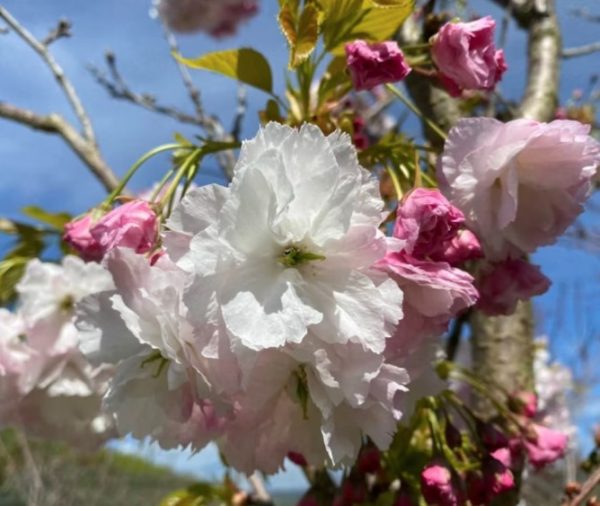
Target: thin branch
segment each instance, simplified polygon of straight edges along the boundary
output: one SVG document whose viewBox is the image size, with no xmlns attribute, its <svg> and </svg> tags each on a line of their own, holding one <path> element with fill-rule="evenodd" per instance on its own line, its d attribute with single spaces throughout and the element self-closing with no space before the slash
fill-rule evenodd
<svg viewBox="0 0 600 506">
<path fill-rule="evenodd" d="M 570 13 L 575 16 L 583 19 L 587 21 L 593 22 L 600 23 L 600 15 L 595 14 L 591 14 L 588 9 L 583 8 L 579 8 L 577 9 L 571 9 Z"/>
<path fill-rule="evenodd" d="M 97 82 L 115 99 L 127 101 L 139 106 L 149 111 L 170 117 L 182 123 L 202 126 L 197 117 L 180 110 L 175 107 L 165 105 L 158 103 L 155 97 L 147 93 L 138 93 L 131 90 L 124 80 L 117 67 L 115 55 L 111 52 L 107 52 L 105 56 L 106 63 L 111 77 L 110 80 L 105 72 L 94 66 L 89 66 L 88 68 Z"/>
<path fill-rule="evenodd" d="M 575 57 L 584 56 L 596 52 L 600 51 L 600 41 L 590 44 L 577 47 L 567 48 L 562 51 L 562 58 L 566 59 Z"/>
<path fill-rule="evenodd" d="M 35 130 L 60 135 L 63 139 L 75 153 L 90 169 L 107 190 L 112 191 L 118 184 L 118 179 L 102 158 L 95 145 L 84 139 L 78 131 L 59 114 L 51 114 L 46 116 L 38 115 L 32 111 L 9 104 L 0 102 L 0 117 L 29 127 Z"/>
<path fill-rule="evenodd" d="M 454 361 L 460 344 L 460 339 L 464 328 L 468 323 L 470 316 L 471 310 L 467 310 L 457 317 L 454 322 L 450 333 L 448 336 L 446 343 L 446 356 L 448 361 Z"/>
<path fill-rule="evenodd" d="M 95 143 L 95 136 L 91 122 L 72 84 L 45 45 L 39 41 L 10 14 L 4 7 L 0 6 L 0 16 L 19 37 L 25 42 L 42 58 L 53 74 L 75 113 L 82 127 L 84 136 L 88 141 Z"/>
<path fill-rule="evenodd" d="M 52 43 L 61 38 L 67 38 L 72 36 L 71 29 L 71 24 L 68 20 L 64 19 L 60 19 L 56 27 L 52 30 L 49 33 L 41 42 L 44 46 L 48 47 Z"/>
<path fill-rule="evenodd" d="M 111 191 L 118 186 L 118 179 L 102 157 L 97 145 L 91 121 L 80 100 L 73 86 L 62 69 L 54 59 L 48 49 L 48 45 L 59 38 L 68 36 L 70 25 L 64 21 L 59 22 L 56 28 L 41 43 L 26 29 L 4 8 L 0 5 L 0 16 L 19 37 L 31 47 L 42 58 L 53 74 L 66 97 L 81 125 L 82 133 L 72 125 L 59 114 L 40 115 L 32 111 L 9 104 L 0 102 L 0 117 L 22 124 L 36 130 L 59 135 L 86 165 L 107 190 Z"/>
<path fill-rule="evenodd" d="M 587 497 L 600 483 L 600 467 L 593 472 L 582 486 L 580 491 L 577 496 L 572 499 L 573 500 L 568 500 L 563 503 L 564 506 L 578 506 L 582 505 Z"/>
<path fill-rule="evenodd" d="M 187 67 L 177 60 L 175 61 L 181 76 L 182 80 L 195 109 L 197 118 L 202 125 L 206 122 L 206 118 L 202 104 L 200 91 L 194 84 Z M 179 54 L 179 48 L 176 37 L 174 35 L 169 29 L 163 19 L 159 17 L 165 38 L 169 47 L 171 54 Z"/>
<path fill-rule="evenodd" d="M 245 86 L 240 85 L 238 89 L 236 115 L 233 122 L 233 126 L 232 128 L 231 135 L 237 142 L 240 139 L 243 122 L 247 109 L 247 92 Z"/>
</svg>

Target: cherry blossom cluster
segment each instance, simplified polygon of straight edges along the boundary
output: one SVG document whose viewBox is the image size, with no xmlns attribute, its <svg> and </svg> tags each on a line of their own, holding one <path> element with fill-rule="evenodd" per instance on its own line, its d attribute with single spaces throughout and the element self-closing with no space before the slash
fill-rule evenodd
<svg viewBox="0 0 600 506">
<path fill-rule="evenodd" d="M 75 256 L 66 256 L 60 265 L 33 260 L 27 265 L 24 276 L 17 287 L 18 298 L 16 312 L 0 309 L 0 425 L 20 425 L 30 434 L 46 438 L 59 438 L 82 447 L 93 448 L 115 435 L 111 416 L 101 413 L 101 402 L 113 370 L 108 366 L 92 367 L 79 350 L 78 333 L 73 322 L 75 304 L 87 295 L 113 287 L 110 275 L 99 264 L 87 263 Z"/>
<path fill-rule="evenodd" d="M 488 91 L 493 90 L 508 68 L 504 56 L 503 50 L 496 49 L 494 41 L 495 21 L 492 17 L 488 16 L 469 22 L 446 22 L 429 41 L 430 58 L 434 66 L 434 71 L 427 71 L 426 75 L 433 77 L 451 96 L 458 97 L 466 90 L 475 90 Z M 413 69 L 404 53 L 395 40 L 375 43 L 368 43 L 362 40 L 357 40 L 346 45 L 346 60 L 354 88 L 356 91 L 371 89 L 381 84 L 397 82 L 406 78 Z"/>
<path fill-rule="evenodd" d="M 305 125 L 300 130 L 270 122 L 254 139 L 243 144 L 231 186 L 210 185 L 189 190 L 156 236 L 156 216 L 151 205 L 133 200 L 99 217 L 84 216 L 67 227 L 66 240 L 87 258 L 101 250 L 103 267 L 112 275 L 114 288 L 87 297 L 77 305 L 80 347 L 93 365 L 110 365 L 116 369 L 103 403 L 120 433 L 153 438 L 166 448 L 190 445 L 196 449 L 215 439 L 229 464 L 243 471 L 276 472 L 290 451 L 314 465 L 342 465 L 354 462 L 366 434 L 381 449 L 387 449 L 404 410 L 409 382 L 426 369 L 435 352 L 434 337 L 441 335 L 452 317 L 478 300 L 471 275 L 451 265 L 477 254 L 479 249 L 462 240 L 464 216 L 436 190 L 415 190 L 400 204 L 393 238 L 384 236 L 380 228 L 386 216 L 376 180 L 361 167 L 349 136 L 336 132 L 326 137 L 317 126 Z M 154 238 L 154 248 L 146 248 L 147 239 Z"/>
</svg>

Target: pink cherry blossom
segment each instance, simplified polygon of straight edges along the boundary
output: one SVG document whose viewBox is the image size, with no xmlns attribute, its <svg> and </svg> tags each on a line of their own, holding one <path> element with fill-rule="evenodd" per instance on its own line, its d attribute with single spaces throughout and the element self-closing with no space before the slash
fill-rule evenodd
<svg viewBox="0 0 600 506">
<path fill-rule="evenodd" d="M 524 438 L 524 444 L 529 461 L 537 470 L 563 457 L 567 448 L 568 438 L 566 434 L 537 424 L 533 424 L 533 430 L 536 436 L 535 438 Z"/>
<path fill-rule="evenodd" d="M 520 259 L 509 259 L 494 265 L 483 271 L 478 280 L 480 299 L 478 305 L 483 311 L 490 315 L 509 314 L 513 313 L 519 300 L 527 300 L 534 296 L 544 294 L 550 286 L 550 281 L 541 271 L 539 267 Z"/>
<path fill-rule="evenodd" d="M 582 205 L 589 193 L 592 179 L 600 162 L 600 143 L 589 135 L 590 126 L 574 121 L 558 120 L 545 124 L 523 118 L 504 123 L 491 118 L 461 119 L 450 132 L 438 168 L 438 178 L 442 190 L 452 203 L 463 211 L 468 228 L 474 232 L 482 243 L 486 258 L 495 261 L 502 260 L 509 256 L 515 258 L 535 251 L 538 247 L 555 242 L 583 209 Z"/>
<path fill-rule="evenodd" d="M 475 304 L 479 295 L 473 285 L 473 278 L 467 273 L 444 262 L 433 262 L 415 259 L 402 252 L 390 252 L 377 265 L 380 269 L 386 270 L 398 284 L 404 293 L 403 309 L 404 317 L 397 325 L 395 335 L 388 341 L 388 350 L 393 349 L 403 350 L 406 354 L 411 347 L 418 347 L 423 338 L 439 336 L 445 331 L 450 320 L 462 311 Z"/>
<path fill-rule="evenodd" d="M 103 255 L 117 247 L 123 247 L 131 249 L 138 253 L 144 253 L 150 251 L 156 243 L 158 231 L 158 218 L 148 202 L 141 200 L 134 200 L 118 207 L 108 213 L 101 218 L 91 227 L 90 232 L 102 249 Z"/>
<path fill-rule="evenodd" d="M 389 41 L 370 44 L 360 39 L 345 45 L 346 61 L 354 87 L 358 91 L 371 89 L 378 85 L 403 80 L 412 70 L 406 62 L 403 54 L 395 41 Z"/>
<path fill-rule="evenodd" d="M 501 78 L 507 67 L 502 50 L 496 50 L 494 43 L 495 20 L 491 17 L 487 16 L 474 21 L 465 23 L 446 23 L 433 39 L 432 50 L 432 57 L 440 72 L 440 78 L 451 95 L 456 96 L 460 95 L 463 90 L 491 90 Z"/>
<path fill-rule="evenodd" d="M 482 258 L 483 254 L 480 242 L 475 235 L 470 231 L 465 229 L 458 232 L 456 236 L 447 244 L 443 254 L 443 259 L 447 262 L 454 266 L 458 266 L 468 261 Z"/>
<path fill-rule="evenodd" d="M 464 216 L 462 212 L 451 204 L 438 189 L 417 188 L 409 193 L 398 206 L 396 213 L 396 220 L 393 234 L 397 239 L 406 240 L 405 251 L 416 258 L 422 259 L 429 258 L 436 260 L 444 260 L 444 254 L 448 244 L 457 234 L 459 229 L 464 222 Z"/>
<path fill-rule="evenodd" d="M 421 472 L 421 490 L 427 504 L 439 506 L 458 506 L 465 503 L 460 490 L 452 478 L 452 473 L 447 467 L 439 464 L 430 464 Z"/>
</svg>

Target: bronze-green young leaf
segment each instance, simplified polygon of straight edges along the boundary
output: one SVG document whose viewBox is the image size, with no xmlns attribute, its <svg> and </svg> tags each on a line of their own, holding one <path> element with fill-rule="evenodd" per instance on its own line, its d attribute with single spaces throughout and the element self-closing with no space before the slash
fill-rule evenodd
<svg viewBox="0 0 600 506">
<path fill-rule="evenodd" d="M 249 48 L 236 49 L 212 52 L 203 55 L 197 58 L 185 58 L 178 54 L 174 54 L 174 57 L 183 64 L 191 68 L 211 71 L 237 80 L 243 83 L 257 88 L 271 94 L 273 90 L 273 84 L 271 68 L 265 57 L 259 51 Z"/>
<path fill-rule="evenodd" d="M 297 13 L 297 7 L 294 7 L 293 2 L 287 2 L 282 8 L 278 18 L 280 27 L 286 38 L 290 47 L 290 68 L 295 68 L 308 58 L 314 50 L 318 41 L 319 29 L 319 21 L 320 11 L 314 3 L 307 3 L 300 14 Z"/>
</svg>

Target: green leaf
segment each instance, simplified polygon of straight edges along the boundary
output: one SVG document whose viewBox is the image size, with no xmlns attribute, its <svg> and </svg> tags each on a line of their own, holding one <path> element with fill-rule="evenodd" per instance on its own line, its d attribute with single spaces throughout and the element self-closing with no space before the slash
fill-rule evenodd
<svg viewBox="0 0 600 506">
<path fill-rule="evenodd" d="M 212 52 L 205 54 L 197 58 L 185 58 L 175 52 L 174 56 L 178 61 L 191 68 L 206 70 L 221 74 L 262 90 L 270 94 L 272 93 L 272 74 L 270 66 L 265 57 L 259 51 L 249 48 L 236 49 Z"/>
<path fill-rule="evenodd" d="M 30 258 L 24 257 L 16 257 L 7 259 L 0 262 L 0 304 L 4 305 L 13 301 L 16 296 L 16 292 L 15 287 L 20 280 L 24 273 L 25 267 Z"/>
<path fill-rule="evenodd" d="M 358 39 L 362 39 L 372 42 L 388 40 L 395 34 L 401 25 L 414 9 L 415 0 L 317 0 L 324 13 L 323 34 L 326 49 L 336 54 L 342 54 L 346 43 Z"/>
<path fill-rule="evenodd" d="M 294 2 L 287 2 L 282 8 L 278 18 L 280 27 L 286 38 L 290 47 L 290 68 L 295 68 L 308 58 L 314 50 L 318 41 L 319 29 L 319 18 L 320 12 L 314 3 L 307 3 L 299 17 L 297 13 L 297 5 L 294 10 Z"/>
<path fill-rule="evenodd" d="M 48 225 L 58 230 L 63 230 L 65 225 L 72 219 L 71 215 L 63 212 L 59 213 L 50 213 L 36 206 L 28 206 L 22 209 L 23 214 L 40 222 Z"/>
<path fill-rule="evenodd" d="M 349 74 L 346 71 L 346 60 L 342 57 L 334 57 L 328 66 L 319 84 L 318 99 L 319 106 L 328 101 L 333 101 L 337 100 L 346 94 L 351 90 L 352 86 Z"/>
</svg>

